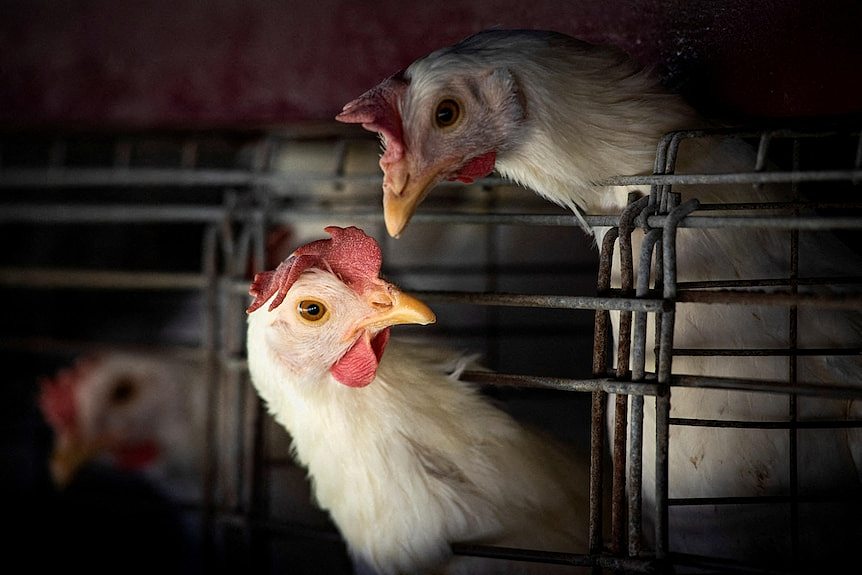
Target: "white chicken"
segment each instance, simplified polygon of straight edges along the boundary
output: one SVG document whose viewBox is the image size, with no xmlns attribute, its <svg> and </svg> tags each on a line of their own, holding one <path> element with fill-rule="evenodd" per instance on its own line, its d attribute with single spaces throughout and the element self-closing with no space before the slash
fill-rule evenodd
<svg viewBox="0 0 862 575">
<path fill-rule="evenodd" d="M 202 486 L 204 403 L 201 371 L 190 363 L 158 355 L 123 352 L 108 352 L 80 359 L 75 364 L 40 382 L 39 404 L 44 417 L 54 431 L 54 446 L 49 468 L 55 483 L 62 487 L 70 482 L 83 464 L 96 461 L 115 469 L 142 474 L 173 501 L 189 503 L 200 498 Z"/>
<path fill-rule="evenodd" d="M 592 185 L 614 175 L 651 174 L 658 140 L 668 131 L 711 127 L 680 98 L 664 89 L 656 76 L 616 49 L 587 44 L 559 33 L 521 30 L 484 31 L 420 59 L 345 106 L 337 118 L 379 133 L 385 148 L 379 162 L 384 173 L 383 204 L 387 229 L 393 237 L 402 233 L 419 203 L 440 180 L 469 181 L 495 171 L 572 210 L 586 230 L 600 241 L 607 228 L 588 229 L 581 213 L 616 215 L 626 206 L 629 188 Z M 788 432 L 774 429 L 722 430 L 673 426 L 670 443 L 670 497 L 787 495 L 790 483 Z M 786 560 L 791 540 L 774 529 L 787 524 L 787 513 L 750 505 L 744 510 L 709 506 L 678 507 L 671 517 L 671 550 L 751 560 Z M 755 229 L 729 231 L 681 229 L 677 245 L 678 281 L 780 278 L 790 274 L 790 244 L 786 232 Z M 675 346 L 679 348 L 786 348 L 788 344 L 788 311 L 777 307 L 679 304 L 676 309 Z M 822 430 L 798 444 L 800 492 L 817 495 L 842 487 L 858 488 L 862 463 L 862 442 L 855 430 Z M 787 421 L 791 409 L 787 396 L 704 389 L 674 389 L 671 416 L 756 421 Z M 798 319 L 799 348 L 857 346 L 862 338 L 862 321 L 856 311 L 800 308 Z M 674 357 L 673 373 L 779 380 L 787 379 L 789 360 L 785 357 L 679 357 Z M 754 152 L 739 141 L 696 140 L 682 145 L 676 171 L 695 173 L 753 171 Z M 800 233 L 800 276 L 844 276 L 860 269 L 858 257 L 829 236 Z M 799 382 L 859 384 L 862 367 L 858 356 L 814 355 L 797 358 Z M 778 187 L 674 186 L 686 198 L 695 196 L 703 203 L 788 201 L 790 193 Z M 799 419 L 841 419 L 862 413 L 859 401 L 808 398 L 798 399 Z M 644 487 L 648 515 L 654 494 L 654 404 L 648 399 L 645 418 Z M 809 526 L 824 540 L 825 527 L 813 520 Z M 817 557 L 824 549 L 803 549 L 802 556 Z M 632 239 L 637 255 L 643 235 L 637 232 Z M 858 504 L 842 508 L 858 517 Z"/>
<path fill-rule="evenodd" d="M 295 458 L 307 468 L 317 503 L 331 514 L 357 563 L 384 574 L 436 572 L 459 573 L 506 572 L 499 561 L 451 556 L 450 542 L 474 542 L 575 552 L 586 552 L 588 466 L 548 437 L 526 429 L 483 397 L 474 386 L 459 380 L 459 375 L 474 359 L 418 343 L 389 339 L 390 325 L 435 322 L 431 309 L 379 277 L 382 256 L 376 241 L 357 228 L 326 227 L 331 239 L 319 240 L 300 247 L 275 270 L 257 274 L 249 292 L 255 298 L 248 309 L 248 361 L 252 382 L 274 418 L 291 433 Z"/>
<path fill-rule="evenodd" d="M 45 569 L 82 567 L 92 573 L 125 572 L 202 573 L 200 517 L 193 510 L 203 502 L 204 422 L 203 372 L 193 363 L 161 354 L 113 351 L 104 351 L 81 359 L 40 382 L 39 408 L 54 433 L 49 469 L 56 488 L 46 501 L 41 525 L 33 535 L 54 550 L 30 562 Z"/>
</svg>

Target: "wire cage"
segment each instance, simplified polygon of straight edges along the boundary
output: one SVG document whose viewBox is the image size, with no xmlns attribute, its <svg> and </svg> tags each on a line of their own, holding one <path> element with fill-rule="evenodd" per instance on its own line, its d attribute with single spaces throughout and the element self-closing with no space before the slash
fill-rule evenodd
<svg viewBox="0 0 862 575">
<path fill-rule="evenodd" d="M 574 216 L 507 182 L 491 177 L 469 186 L 445 184 L 428 197 L 402 240 L 388 238 L 382 224 L 376 139 L 341 127 L 326 126 L 273 133 L 5 134 L 0 149 L 1 228 L 6 248 L 0 270 L 0 286 L 12 305 L 3 327 L 2 353 L 10 371 L 4 437 L 10 459 L 8 489 L 21 513 L 22 537 L 33 536 L 52 517 L 35 519 L 30 511 L 51 489 L 47 475 L 51 436 L 36 407 L 37 381 L 85 354 L 125 351 L 185 362 L 202 378 L 202 406 L 194 492 L 176 503 L 191 534 L 192 563 L 199 572 L 355 572 L 330 518 L 313 505 L 304 472 L 291 461 L 288 436 L 263 409 L 248 379 L 245 361 L 245 312 L 251 274 L 270 266 L 306 240 L 322 238 L 324 225 L 358 225 L 382 244 L 384 275 L 432 305 L 439 318 L 436 326 L 399 328 L 403 333 L 480 353 L 492 371 L 464 374 L 519 417 L 542 426 L 591 450 L 590 553 L 581 555 L 454 544 L 455 553 L 628 572 L 791 571 L 834 552 L 822 530 L 803 530 L 809 506 L 860 508 L 858 485 L 824 495 L 805 492 L 797 459 L 805 433 L 860 429 L 859 410 L 815 422 L 798 415 L 797 398 L 824 397 L 856 404 L 862 395 L 858 372 L 848 380 L 819 386 L 798 377 L 805 358 L 852 358 L 862 351 L 858 339 L 827 346 L 806 345 L 799 317 L 811 310 L 858 310 L 862 305 L 861 277 L 848 261 L 846 276 L 808 276 L 799 237 L 829 231 L 858 257 L 862 140 L 859 130 L 769 130 L 670 133 L 658 143 L 654 175 L 622 175 L 603 183 L 641 188 L 620 216 L 587 215 L 587 223 L 604 229 L 599 246 L 579 228 Z M 776 493 L 698 497 L 675 494 L 668 446 L 675 429 L 771 430 L 786 437 L 788 480 Z M 688 281 L 676 256 L 679 245 L 704 228 L 733 234 L 754 228 L 786 232 L 789 268 L 783 277 L 744 277 Z M 781 534 L 786 560 L 751 566 L 717 556 L 678 552 L 677 522 L 724 507 L 747 518 L 763 506 L 782 509 Z M 708 339 L 699 348 L 674 345 L 674 324 L 678 306 L 765 306 L 786 313 L 785 346 L 732 348 Z M 788 416 L 778 420 L 742 421 L 674 414 L 673 394 L 682 389 L 736 390 L 787 396 Z M 707 138 L 741 140 L 757 149 L 755 164 L 746 170 L 711 174 L 678 174 L 675 164 L 680 147 Z M 786 380 L 676 374 L 671 363 L 706 356 L 722 363 L 774 357 L 786 362 Z M 794 202 L 711 204 L 679 200 L 679 188 L 728 184 L 791 187 Z M 643 427 L 644 412 L 653 413 L 654 431 Z M 841 527 L 858 535 L 862 522 Z"/>
</svg>

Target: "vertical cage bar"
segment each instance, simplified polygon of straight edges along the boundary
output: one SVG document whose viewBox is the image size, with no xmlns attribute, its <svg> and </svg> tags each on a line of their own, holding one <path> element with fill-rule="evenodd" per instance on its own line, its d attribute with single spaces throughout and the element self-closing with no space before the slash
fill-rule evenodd
<svg viewBox="0 0 862 575">
<path fill-rule="evenodd" d="M 267 408 L 250 385 L 249 393 L 252 397 L 253 413 L 250 418 L 252 454 L 250 486 L 251 499 L 249 503 L 246 527 L 246 535 L 249 541 L 248 550 L 251 557 L 250 564 L 261 568 L 266 567 L 266 571 L 270 570 L 273 562 L 271 544 L 268 531 L 257 528 L 257 522 L 266 523 L 271 515 L 271 495 L 268 482 L 269 465 L 267 427 Z M 251 270 L 252 275 L 265 270 L 267 259 L 267 233 L 270 222 L 269 212 L 272 203 L 270 189 L 262 185 L 254 189 L 255 208 L 252 213 L 252 219 L 249 224 L 253 256 Z M 279 146 L 276 139 L 271 136 L 257 143 L 253 154 L 252 169 L 255 174 L 271 172 Z M 247 369 L 245 375 L 247 384 L 249 376 Z"/>
<path fill-rule="evenodd" d="M 768 132 L 763 132 L 759 139 L 755 162 L 754 170 L 758 172 L 765 170 L 767 163 L 768 154 L 772 138 L 772 134 Z"/>
<path fill-rule="evenodd" d="M 249 551 L 256 565 L 269 567 L 268 545 L 258 539 L 255 533 L 263 533 L 263 530 L 256 531 L 255 522 L 259 520 L 264 521 L 268 519 L 271 501 L 267 479 L 267 439 L 265 431 L 268 413 L 263 403 L 259 398 L 251 385 L 247 385 L 251 396 L 250 422 L 252 451 L 250 486 L 250 498 L 248 512 L 249 520 Z M 263 210 L 255 209 L 250 225 L 252 247 L 251 251 L 255 254 L 251 271 L 252 275 L 264 270 L 266 258 L 266 239 L 267 217 Z M 245 377 L 249 377 L 246 370 Z"/>
<path fill-rule="evenodd" d="M 220 362 L 225 386 L 223 391 L 225 396 L 224 404 L 236 406 L 235 413 L 230 417 L 225 417 L 224 426 L 225 439 L 231 442 L 236 448 L 230 452 L 227 469 L 232 470 L 233 479 L 230 488 L 229 504 L 241 509 L 246 506 L 245 490 L 245 462 L 246 430 L 243 416 L 246 412 L 244 404 L 246 396 L 241 385 L 242 378 L 237 370 L 231 368 L 231 363 L 242 351 L 244 325 L 240 297 L 232 288 L 234 282 L 244 277 L 249 265 L 248 255 L 251 231 L 247 225 L 241 229 L 238 237 L 234 234 L 233 226 L 237 197 L 233 192 L 225 196 L 225 218 L 222 224 L 221 235 L 224 252 L 225 270 L 220 282 L 221 292 L 220 300 L 222 321 Z"/>
<path fill-rule="evenodd" d="M 798 428 L 792 424 L 788 430 L 789 438 L 789 472 L 791 501 L 790 506 L 791 556 L 794 564 L 798 561 L 800 552 L 799 529 L 798 474 Z M 790 261 L 789 280 L 791 293 L 798 294 L 799 248 L 799 229 L 791 229 L 790 234 Z M 793 352 L 798 348 L 798 309 L 796 305 L 790 305 L 788 311 L 788 347 Z M 791 353 L 788 359 L 788 379 L 791 386 L 797 384 L 798 374 L 797 354 Z M 790 394 L 789 399 L 789 418 L 792 423 L 798 422 L 798 399 L 796 394 Z M 798 139 L 794 139 L 792 145 L 792 171 L 798 171 L 800 162 L 800 143 Z M 797 183 L 791 183 L 792 197 L 796 206 L 793 211 L 795 216 L 799 216 L 800 210 L 798 206 L 799 192 Z"/>
<path fill-rule="evenodd" d="M 592 394 L 590 445 L 590 507 L 589 530 L 589 550 L 591 554 L 596 555 L 602 552 L 603 518 L 603 472 L 607 393 L 595 390 Z M 593 360 L 592 373 L 599 378 L 607 376 L 610 316 L 608 310 L 598 309 L 595 314 Z M 597 294 L 606 294 L 610 288 L 611 276 L 614 248 L 619 230 L 614 226 L 606 232 L 602 240 L 597 281 Z M 600 568 L 594 567 L 593 572 L 599 572 Z"/>
<path fill-rule="evenodd" d="M 215 413 L 217 408 L 219 374 L 218 355 L 218 336 L 220 329 L 219 321 L 217 264 L 218 250 L 218 226 L 212 225 L 206 228 L 204 236 L 202 267 L 207 280 L 204 292 L 204 325 L 203 343 L 205 358 L 205 369 L 206 387 L 205 400 L 206 404 L 204 428 L 207 439 L 203 459 L 203 487 L 202 540 L 205 571 L 210 572 L 214 566 L 216 545 L 215 540 L 215 531 L 216 471 L 217 455 L 215 451 L 217 442 Z"/>
<path fill-rule="evenodd" d="M 643 420 L 644 396 L 634 394 L 631 399 L 630 434 L 629 442 L 628 507 L 628 552 L 630 557 L 638 557 L 641 551 L 642 495 Z M 635 312 L 634 320 L 632 382 L 644 380 L 645 375 L 645 353 L 647 322 L 647 312 Z M 652 256 L 654 248 L 661 236 L 661 229 L 654 229 L 647 233 L 641 246 L 636 293 L 637 298 L 648 296 Z"/>
<path fill-rule="evenodd" d="M 497 226 L 483 226 L 485 240 L 484 266 L 485 270 L 485 289 L 492 293 L 497 291 L 499 285 L 497 276 L 499 252 L 497 241 Z M 485 331 L 488 339 L 486 347 L 488 362 L 492 365 L 498 365 L 501 354 L 500 315 L 500 309 L 495 306 L 488 306 L 485 310 L 485 316 L 487 324 Z M 489 186 L 484 186 L 483 189 L 489 199 L 486 208 L 491 212 L 497 203 L 496 192 Z"/>
<path fill-rule="evenodd" d="M 626 473 L 626 437 L 629 397 L 619 393 L 615 398 L 612 458 L 613 465 L 611 511 L 611 552 L 618 554 L 622 553 L 625 547 Z M 649 201 L 649 195 L 637 199 L 637 192 L 630 192 L 629 203 L 621 215 L 618 230 L 620 265 L 620 287 L 625 295 L 634 289 L 633 270 L 632 237 L 634 220 Z M 628 377 L 631 346 L 631 332 L 632 312 L 622 310 L 619 314 L 619 322 L 617 342 L 617 357 L 616 378 L 621 379 Z"/>
<path fill-rule="evenodd" d="M 656 558 L 662 560 L 666 558 L 668 551 L 668 464 L 669 448 L 670 382 L 672 363 L 676 289 L 676 235 L 679 222 L 698 207 L 698 201 L 693 199 L 678 206 L 680 195 L 676 193 L 668 193 L 668 205 L 673 206 L 664 225 L 662 236 L 663 242 L 663 297 L 673 306 L 671 310 L 664 312 L 660 336 L 659 350 L 659 362 L 657 380 L 660 385 L 660 391 L 656 399 L 656 510 L 658 515 L 656 523 Z"/>
<path fill-rule="evenodd" d="M 657 381 L 660 385 L 655 401 L 655 516 L 655 559 L 662 561 L 666 558 L 668 547 L 668 447 L 669 440 L 670 388 L 668 384 L 670 376 L 671 349 L 674 323 L 674 311 L 657 314 L 655 347 Z M 673 239 L 667 235 L 668 227 L 666 223 L 662 243 L 662 266 L 660 275 L 663 288 L 663 293 L 666 298 L 669 290 L 675 293 L 675 254 L 670 253 L 675 249 L 675 229 Z M 673 173 L 681 136 L 679 132 L 666 135 L 667 147 L 663 163 L 659 165 L 657 158 L 656 173 L 661 174 Z M 658 196 L 654 200 L 658 213 L 669 213 L 672 207 L 671 202 L 670 185 L 660 185 L 650 192 Z"/>
<path fill-rule="evenodd" d="M 654 268 L 656 271 L 654 279 L 654 288 L 658 293 L 663 293 L 664 279 L 663 281 L 664 260 L 663 237 L 660 235 L 656 242 L 655 251 L 655 261 Z M 653 366 L 653 371 L 657 374 L 659 370 L 659 358 L 658 345 L 659 345 L 663 314 L 657 312 L 654 317 L 654 329 L 653 352 L 654 359 Z M 654 210 L 658 211 L 660 204 L 662 194 L 660 190 L 661 186 L 653 186 L 651 190 L 651 205 Z"/>
</svg>

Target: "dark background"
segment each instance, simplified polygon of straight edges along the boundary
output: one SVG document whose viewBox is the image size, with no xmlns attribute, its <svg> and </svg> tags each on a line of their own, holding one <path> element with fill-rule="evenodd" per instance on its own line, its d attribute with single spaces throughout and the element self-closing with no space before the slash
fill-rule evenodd
<svg viewBox="0 0 862 575">
<path fill-rule="evenodd" d="M 239 1 L 113 1 L 1 0 L 0 14 L 0 124 L 7 126 L 80 125 L 106 127 L 248 127 L 331 120 L 343 104 L 419 56 L 490 26 L 554 29 L 593 42 L 619 45 L 645 64 L 658 66 L 668 80 L 703 108 L 723 116 L 766 119 L 841 116 L 862 111 L 862 41 L 862 3 L 851 0 L 726 0 L 721 2 L 672 0 L 585 0 L 565 2 L 546 0 L 459 0 L 443 2 L 317 0 L 313 2 Z"/>
</svg>

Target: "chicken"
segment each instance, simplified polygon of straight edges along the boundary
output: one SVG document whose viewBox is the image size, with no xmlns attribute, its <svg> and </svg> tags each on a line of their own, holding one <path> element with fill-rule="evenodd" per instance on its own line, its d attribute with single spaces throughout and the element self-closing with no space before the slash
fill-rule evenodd
<svg viewBox="0 0 862 575">
<path fill-rule="evenodd" d="M 617 210 L 625 204 L 626 193 L 597 196 L 590 185 L 609 176 L 650 171 L 658 137 L 666 132 L 697 123 L 696 114 L 679 99 L 663 90 L 655 77 L 640 69 L 621 51 L 592 46 L 563 35 L 550 32 L 497 30 L 479 33 L 454 46 L 431 53 L 346 105 L 336 120 L 359 124 L 380 134 L 385 150 L 379 162 L 384 174 L 383 201 L 387 230 L 395 238 L 403 231 L 416 208 L 435 184 L 445 180 L 470 182 L 494 171 L 530 188 L 546 198 L 575 212 Z"/>
<path fill-rule="evenodd" d="M 164 495 L 175 501 L 190 502 L 201 497 L 203 444 L 203 389 L 201 373 L 190 364 L 163 356 L 124 352 L 107 352 L 79 359 L 75 364 L 40 382 L 39 405 L 46 420 L 54 431 L 54 446 L 49 468 L 55 483 L 61 487 L 68 485 L 83 465 L 93 461 L 118 470 L 139 473 L 161 489 Z"/>
<path fill-rule="evenodd" d="M 482 559 L 451 557 L 450 542 L 473 542 L 586 552 L 588 465 L 576 455 L 538 431 L 529 430 L 486 399 L 475 387 L 459 379 L 460 372 L 473 365 L 474 358 L 407 340 L 389 339 L 391 325 L 435 322 L 431 309 L 379 277 L 382 256 L 377 242 L 358 228 L 326 227 L 331 237 L 301 246 L 275 270 L 257 274 L 248 292 L 255 298 L 248 308 L 247 352 L 251 380 L 273 417 L 292 435 L 294 457 L 307 469 L 318 504 L 330 513 L 358 564 L 382 574 L 436 572 L 481 573 Z M 500 572 L 500 562 L 491 561 L 490 572 Z"/>
<path fill-rule="evenodd" d="M 388 233 L 396 237 L 402 234 L 418 204 L 442 180 L 471 181 L 494 170 L 571 211 L 599 246 L 607 228 L 589 229 L 581 214 L 619 215 L 634 188 L 593 185 L 611 176 L 652 173 L 657 142 L 667 131 L 713 127 L 680 98 L 663 88 L 656 76 L 616 49 L 591 45 L 552 31 L 493 30 L 482 32 L 419 59 L 348 104 L 336 118 L 378 132 L 382 138 L 383 206 Z M 670 497 L 787 495 L 790 483 L 788 432 L 774 429 L 718 430 L 711 428 L 673 426 L 670 443 Z M 785 561 L 790 539 L 775 534 L 775 525 L 787 525 L 786 509 L 692 506 L 671 512 L 671 550 L 752 560 Z M 727 230 L 681 229 L 677 241 L 678 281 L 726 280 L 787 277 L 790 272 L 790 244 L 787 233 L 763 229 Z M 788 311 L 777 307 L 677 304 L 674 342 L 676 348 L 787 348 Z M 841 488 L 858 489 L 862 470 L 862 441 L 857 430 L 837 429 L 798 436 L 800 491 L 817 496 Z M 674 388 L 671 417 L 786 422 L 791 409 L 788 397 L 737 391 Z M 678 356 L 673 359 L 673 373 L 786 381 L 790 361 L 785 357 L 716 357 Z M 798 347 L 854 347 L 862 338 L 862 319 L 857 311 L 798 309 Z M 695 173 L 753 171 L 756 154 L 740 140 L 714 139 L 687 142 L 681 147 L 676 171 Z M 859 256 L 827 234 L 800 233 L 799 277 L 859 274 Z M 814 355 L 796 358 L 799 382 L 858 384 L 862 366 L 859 356 Z M 684 201 L 694 196 L 704 203 L 779 202 L 792 199 L 788 190 L 777 186 L 674 186 Z M 842 419 L 862 415 L 860 401 L 803 397 L 796 404 L 799 419 Z M 647 398 L 645 419 L 644 478 L 645 514 L 648 518 L 654 502 L 654 403 Z M 637 255 L 643 236 L 639 231 L 632 238 Z M 647 366 L 653 365 L 653 341 L 649 339 Z M 844 506 L 844 511 L 858 516 L 859 505 Z M 615 284 L 619 286 L 619 256 L 614 266 Z M 810 530 L 828 530 L 812 520 Z M 823 549 L 802 551 L 816 557 Z"/>
<path fill-rule="evenodd" d="M 32 527 L 33 536 L 52 548 L 52 552 L 30 562 L 45 569 L 81 567 L 92 573 L 115 573 L 119 567 L 130 572 L 202 573 L 200 517 L 189 506 L 202 504 L 204 440 L 203 379 L 193 364 L 158 354 L 107 351 L 83 358 L 40 382 L 39 408 L 55 435 L 49 468 L 56 489 L 42 503 L 40 525 Z"/>
</svg>

